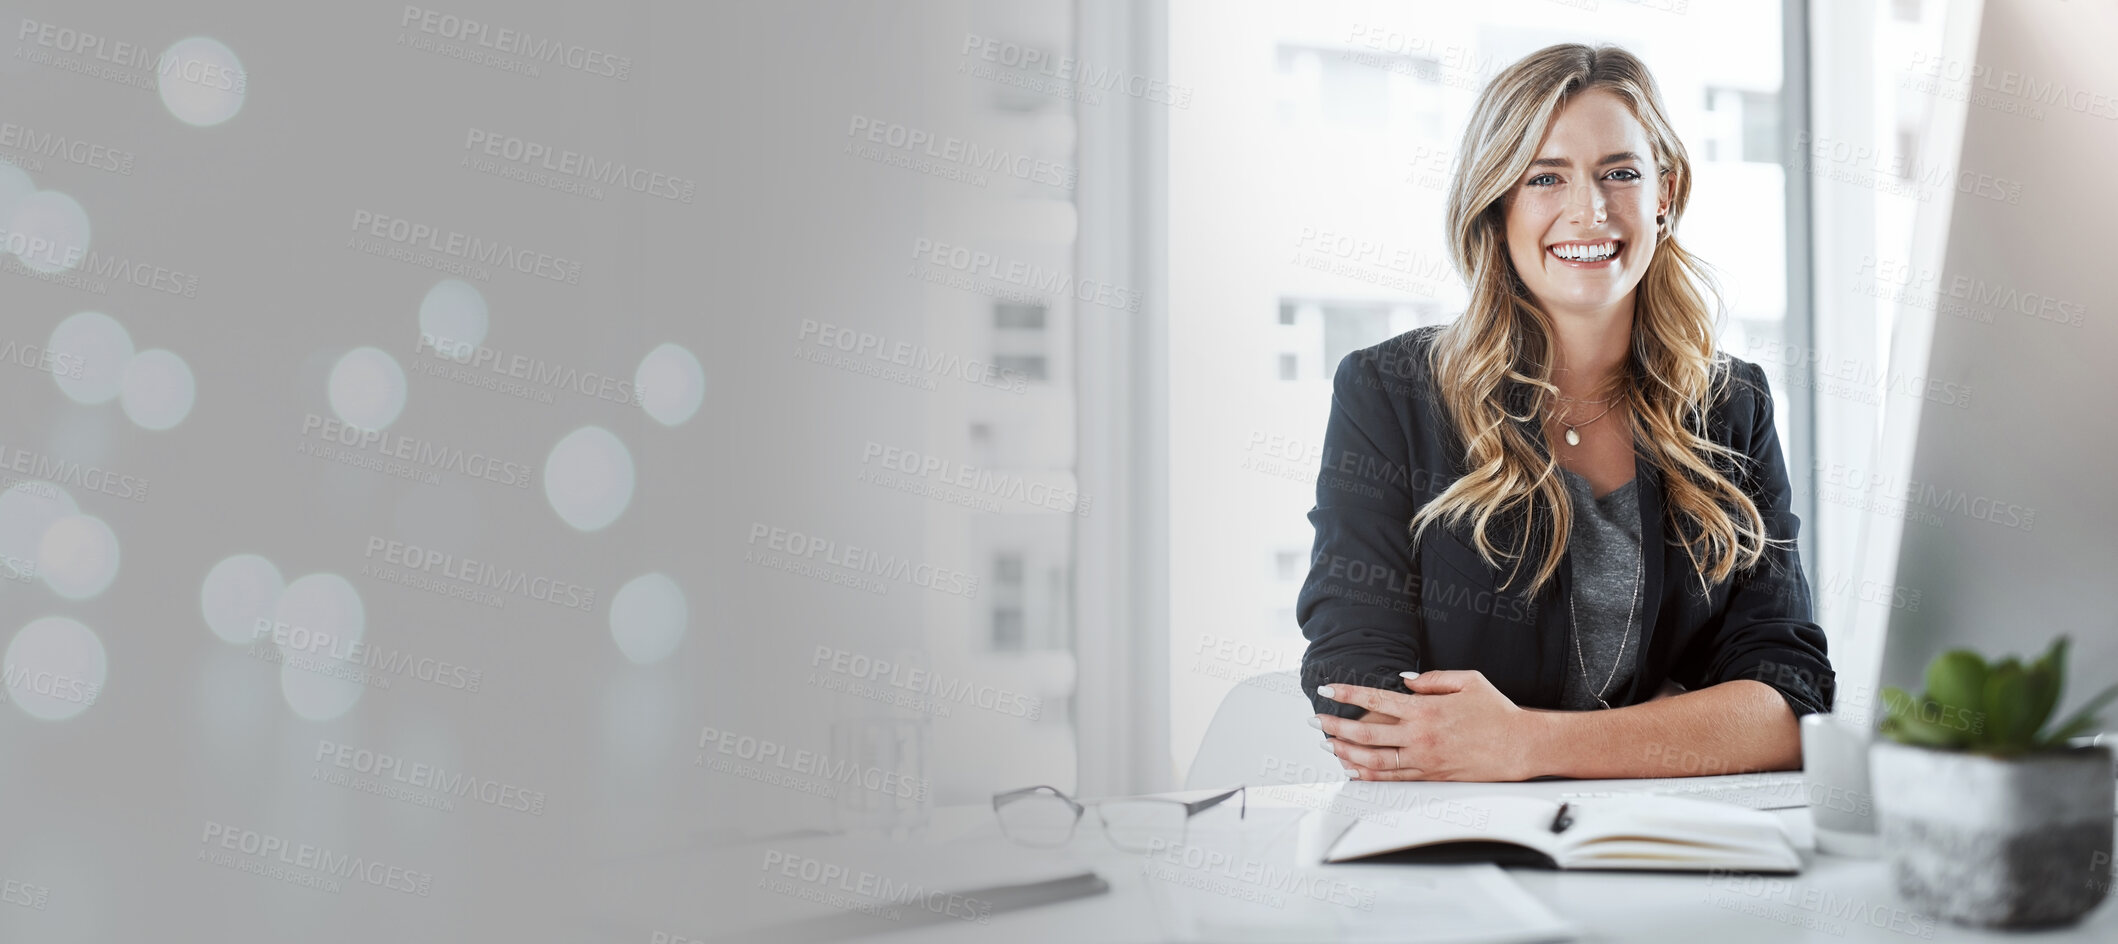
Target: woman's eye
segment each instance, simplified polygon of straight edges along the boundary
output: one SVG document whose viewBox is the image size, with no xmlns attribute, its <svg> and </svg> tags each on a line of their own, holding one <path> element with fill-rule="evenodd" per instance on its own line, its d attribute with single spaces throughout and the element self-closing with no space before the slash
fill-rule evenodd
<svg viewBox="0 0 2118 944">
<path fill-rule="evenodd" d="M 1548 174 L 1540 174 L 1530 179 L 1527 183 L 1530 186 L 1549 186 L 1557 182 L 1556 175 Z"/>
<path fill-rule="evenodd" d="M 1634 170 L 1627 168 L 1621 168 L 1611 172 L 1610 176 L 1614 179 L 1621 181 L 1633 181 L 1641 179 L 1641 174 Z"/>
</svg>

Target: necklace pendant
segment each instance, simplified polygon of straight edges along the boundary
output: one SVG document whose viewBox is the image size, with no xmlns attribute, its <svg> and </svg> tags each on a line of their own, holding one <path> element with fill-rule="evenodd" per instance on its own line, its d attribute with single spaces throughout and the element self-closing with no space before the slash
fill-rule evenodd
<svg viewBox="0 0 2118 944">
<path fill-rule="evenodd" d="M 1578 446 L 1580 443 L 1580 436 L 1574 427 L 1569 427 L 1565 430 L 1564 437 L 1567 444 L 1571 446 Z"/>
</svg>

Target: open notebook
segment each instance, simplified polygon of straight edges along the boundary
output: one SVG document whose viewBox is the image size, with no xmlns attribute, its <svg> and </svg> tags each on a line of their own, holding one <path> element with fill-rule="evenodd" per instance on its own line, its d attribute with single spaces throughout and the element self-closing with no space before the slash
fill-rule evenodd
<svg viewBox="0 0 2118 944">
<path fill-rule="evenodd" d="M 1323 861 L 1335 863 L 1388 855 L 1391 861 L 1424 862 L 1484 861 L 1565 869 L 1798 872 L 1801 863 L 1783 827 L 1772 814 L 1728 804 L 1666 796 L 1635 795 L 1568 800 L 1562 830 L 1552 829 L 1562 801 L 1516 796 L 1474 797 L 1361 817 L 1330 845 Z"/>
</svg>

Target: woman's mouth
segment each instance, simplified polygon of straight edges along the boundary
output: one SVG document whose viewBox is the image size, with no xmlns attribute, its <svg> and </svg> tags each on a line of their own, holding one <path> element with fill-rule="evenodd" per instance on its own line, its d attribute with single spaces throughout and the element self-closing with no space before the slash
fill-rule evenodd
<svg viewBox="0 0 2118 944">
<path fill-rule="evenodd" d="M 1576 241 L 1554 244 L 1547 248 L 1547 254 L 1569 266 L 1579 268 L 1598 268 L 1612 265 L 1625 244 L 1619 240 L 1602 240 L 1598 241 Z"/>
</svg>

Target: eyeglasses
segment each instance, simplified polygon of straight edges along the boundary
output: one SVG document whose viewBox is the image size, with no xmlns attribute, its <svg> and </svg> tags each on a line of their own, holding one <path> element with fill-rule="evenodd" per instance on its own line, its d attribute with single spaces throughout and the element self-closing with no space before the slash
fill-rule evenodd
<svg viewBox="0 0 2118 944">
<path fill-rule="evenodd" d="M 1233 797 L 1239 798 L 1239 818 L 1247 818 L 1247 791 L 1243 786 L 1193 802 L 1151 797 L 1106 800 L 1095 804 L 1107 838 L 1117 847 L 1128 852 L 1147 852 L 1184 842 L 1190 818 Z M 1012 840 L 1028 845 L 1054 847 L 1070 841 L 1086 807 L 1054 787 L 1040 785 L 994 794 L 992 802 L 1003 833 Z"/>
</svg>

